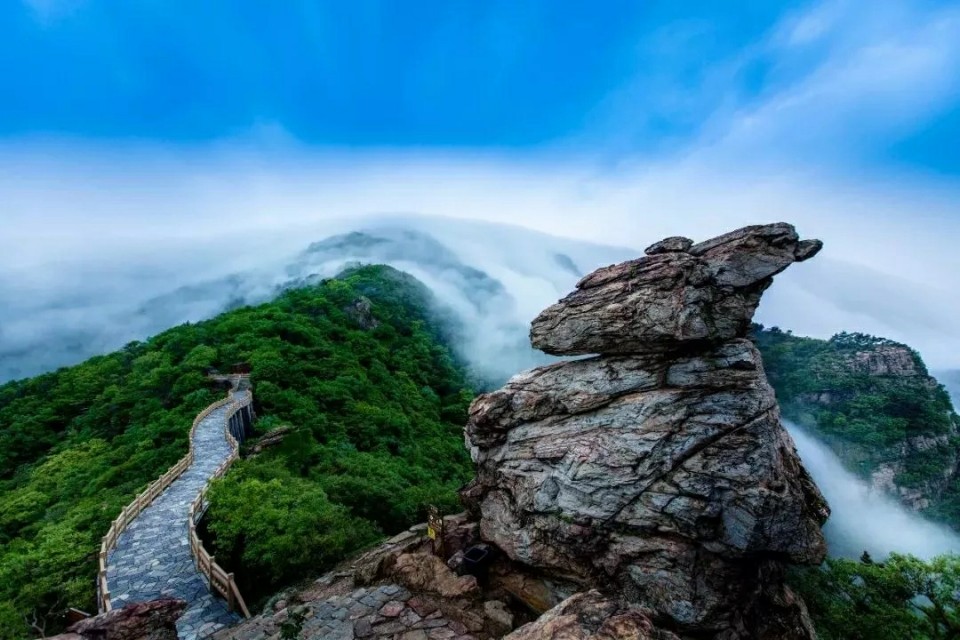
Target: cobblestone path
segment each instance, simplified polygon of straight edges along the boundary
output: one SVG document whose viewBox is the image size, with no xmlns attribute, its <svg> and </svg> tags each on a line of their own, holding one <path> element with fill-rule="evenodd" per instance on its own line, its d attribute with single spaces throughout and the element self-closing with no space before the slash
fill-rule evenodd
<svg viewBox="0 0 960 640">
<path fill-rule="evenodd" d="M 229 612 L 224 601 L 209 591 L 204 578 L 196 571 L 188 540 L 188 510 L 191 503 L 218 467 L 230 455 L 230 446 L 224 431 L 224 419 L 229 407 L 222 407 L 215 410 L 198 424 L 194 436 L 194 463 L 131 523 L 118 539 L 116 548 L 108 555 L 107 577 L 110 587 L 112 607 L 118 608 L 134 602 L 150 601 L 162 597 L 177 597 L 188 601 L 188 608 L 176 624 L 180 640 L 196 640 L 241 620 L 238 614 Z"/>
</svg>

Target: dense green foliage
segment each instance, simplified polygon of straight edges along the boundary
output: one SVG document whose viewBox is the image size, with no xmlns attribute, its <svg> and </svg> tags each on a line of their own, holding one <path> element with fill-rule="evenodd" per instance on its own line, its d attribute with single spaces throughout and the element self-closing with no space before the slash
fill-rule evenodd
<svg viewBox="0 0 960 640">
<path fill-rule="evenodd" d="M 953 440 L 958 420 L 945 389 L 931 381 L 918 354 L 892 341 L 861 334 L 841 333 L 828 340 L 799 337 L 775 328 L 766 329 L 756 324 L 753 336 L 762 354 L 768 377 L 776 392 L 784 416 L 819 434 L 853 470 L 866 475 L 882 462 L 901 461 L 904 468 L 895 481 L 900 485 L 915 486 L 942 474 L 959 442 Z M 871 375 L 854 364 L 856 354 L 870 353 L 881 347 L 897 347 L 910 355 L 919 376 Z M 921 451 L 908 449 L 905 456 L 899 445 L 912 436 L 951 436 L 946 444 Z"/>
<path fill-rule="evenodd" d="M 470 478 L 471 470 L 461 436 L 471 395 L 463 389 L 463 380 L 449 354 L 429 332 L 424 317 L 423 291 L 401 279 L 383 277 L 386 267 L 360 270 L 343 281 L 328 282 L 319 292 L 312 289 L 292 291 L 272 305 L 240 311 L 234 318 L 258 347 L 242 354 L 251 363 L 262 432 L 283 421 L 297 429 L 278 446 L 236 464 L 227 477 L 212 487 L 209 526 L 218 560 L 236 568 L 246 598 L 260 598 L 299 578 L 314 575 L 351 551 L 385 533 L 395 533 L 425 518 L 428 503 L 449 511 L 457 507 L 456 489 Z M 360 291 L 374 300 L 373 313 L 380 325 L 365 331 L 348 321 L 341 311 Z"/>
<path fill-rule="evenodd" d="M 25 628 L 23 615 L 53 622 L 47 630 L 56 629 L 57 614 L 70 606 L 89 610 L 94 607 L 95 558 L 100 539 L 121 509 L 146 485 L 186 453 L 188 430 L 196 413 L 222 394 L 207 387 L 203 371 L 210 362 L 199 360 L 192 347 L 181 342 L 171 333 L 107 356 L 94 358 L 78 366 L 0 387 L 0 508 L 0 637 L 4 640 L 39 634 Z"/>
<path fill-rule="evenodd" d="M 260 586 L 255 595 L 323 568 L 352 551 L 421 517 L 424 502 L 452 507 L 457 486 L 467 479 L 469 466 L 460 435 L 469 395 L 458 367 L 428 321 L 426 291 L 414 280 L 386 267 L 367 267 L 317 286 L 287 292 L 269 304 L 231 311 L 209 321 L 177 327 L 149 340 L 57 372 L 0 386 L 0 640 L 39 635 L 24 622 L 37 616 L 48 632 L 59 630 L 65 608 L 94 609 L 95 560 L 100 538 L 127 501 L 187 452 L 189 428 L 195 413 L 223 394 L 208 384 L 206 370 L 243 361 L 251 363 L 260 431 L 283 422 L 296 428 L 281 446 L 241 463 L 213 490 L 210 526 L 219 560 L 242 564 L 245 582 Z M 362 295 L 370 299 L 376 323 L 360 322 L 353 305 Z"/>
<path fill-rule="evenodd" d="M 960 592 L 960 556 L 944 556 L 925 562 L 913 557 L 894 554 L 883 562 L 873 562 L 866 554 L 859 562 L 845 559 L 830 559 L 821 568 L 798 571 L 792 580 L 803 596 L 814 620 L 821 640 L 960 640 L 960 611 L 956 594 Z"/>
</svg>

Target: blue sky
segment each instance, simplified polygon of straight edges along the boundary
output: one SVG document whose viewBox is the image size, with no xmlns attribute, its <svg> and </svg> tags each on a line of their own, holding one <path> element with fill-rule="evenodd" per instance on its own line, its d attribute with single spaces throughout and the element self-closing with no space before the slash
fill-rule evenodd
<svg viewBox="0 0 960 640">
<path fill-rule="evenodd" d="M 730 125 L 730 121 L 798 87 L 876 47 L 913 47 L 907 27 L 926 28 L 954 14 L 947 3 L 899 2 L 663 1 L 401 1 L 261 2 L 226 0 L 201 3 L 173 1 L 31 0 L 0 5 L 0 61 L 5 87 L 0 105 L 0 137 L 57 136 L 79 139 L 203 143 L 273 128 L 305 145 L 327 147 L 534 150 L 545 148 L 612 156 L 677 152 Z M 826 128 L 823 136 L 789 142 L 811 162 L 874 163 L 956 176 L 960 168 L 960 122 L 960 90 L 949 77 L 960 75 L 949 52 L 941 52 L 944 67 L 927 105 L 883 108 L 861 103 L 865 118 L 850 117 L 842 136 L 809 113 L 798 114 L 798 129 Z M 871 95 L 883 88 L 865 86 L 864 97 L 903 102 L 908 96 Z"/>
<path fill-rule="evenodd" d="M 742 3 L 734 12 L 716 2 L 556 1 L 361 1 L 261 3 L 242 0 L 206 2 L 112 2 L 89 0 L 37 0 L 5 3 L 0 12 L 0 58 L 8 89 L 0 109 L 0 126 L 5 135 L 42 132 L 101 137 L 135 137 L 193 141 L 227 137 L 264 122 L 275 123 L 306 143 L 348 145 L 530 146 L 550 142 L 582 129 L 609 94 L 643 72 L 659 91 L 677 92 L 702 83 L 708 68 L 741 50 L 797 5 L 762 0 Z M 696 114 L 667 112 L 654 103 L 645 115 L 650 138 L 688 133 Z M 760 60 L 734 79 L 738 91 L 752 95 L 764 90 L 770 69 Z"/>
</svg>

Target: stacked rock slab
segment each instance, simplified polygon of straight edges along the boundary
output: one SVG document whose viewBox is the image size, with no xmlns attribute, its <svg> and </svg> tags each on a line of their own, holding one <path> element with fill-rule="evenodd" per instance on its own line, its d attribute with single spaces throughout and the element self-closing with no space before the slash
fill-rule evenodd
<svg viewBox="0 0 960 640">
<path fill-rule="evenodd" d="M 550 354 L 595 356 L 538 368 L 515 376 L 502 389 L 479 397 L 472 406 L 465 434 L 479 475 L 461 496 L 480 521 L 481 535 L 513 560 L 582 589 L 596 588 L 649 617 L 658 630 L 685 638 L 750 639 L 803 639 L 815 637 L 801 601 L 783 584 L 786 564 L 820 564 L 827 551 L 820 527 L 829 514 L 827 504 L 801 464 L 791 439 L 781 425 L 779 410 L 755 346 L 745 337 L 761 296 L 775 274 L 818 253 L 820 241 L 801 241 L 791 224 L 781 223 L 744 228 L 696 245 L 686 238 L 668 238 L 648 248 L 645 257 L 598 270 L 582 279 L 572 293 L 532 321 L 532 345 Z"/>
</svg>

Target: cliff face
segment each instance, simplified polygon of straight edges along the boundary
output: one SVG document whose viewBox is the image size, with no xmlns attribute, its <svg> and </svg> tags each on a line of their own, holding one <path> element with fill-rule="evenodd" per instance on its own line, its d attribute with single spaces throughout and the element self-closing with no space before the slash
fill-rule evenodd
<svg viewBox="0 0 960 640">
<path fill-rule="evenodd" d="M 461 495 L 480 523 L 480 534 L 511 558 L 575 589 L 598 588 L 621 603 L 610 611 L 639 610 L 663 633 L 730 640 L 753 638 L 813 638 L 802 604 L 783 583 L 785 563 L 818 564 L 827 552 L 820 528 L 830 511 L 799 461 L 790 438 L 780 424 L 779 410 L 756 349 L 746 337 L 757 304 L 776 273 L 817 253 L 820 241 L 800 241 L 792 226 L 783 223 L 745 228 L 696 245 L 684 238 L 670 238 L 648 248 L 646 257 L 598 270 L 582 279 L 574 292 L 536 317 L 530 333 L 533 345 L 553 354 L 599 356 L 542 367 L 513 377 L 504 388 L 478 398 L 472 406 L 466 432 L 478 477 Z"/>
<path fill-rule="evenodd" d="M 916 353 L 904 345 L 896 344 L 882 344 L 870 349 L 858 350 L 845 355 L 842 362 L 847 370 L 854 373 L 877 376 L 923 377 L 927 383 L 936 386 L 936 381 L 929 377 L 917 361 Z"/>
<path fill-rule="evenodd" d="M 934 506 L 957 479 L 960 456 L 954 444 L 958 434 L 957 423 L 950 417 L 947 429 L 940 433 L 921 433 L 908 435 L 902 442 L 890 448 L 887 460 L 880 461 L 870 474 L 870 480 L 874 487 L 896 497 L 913 510 L 924 511 Z M 871 350 L 856 352 L 847 358 L 847 365 L 852 371 L 874 377 L 881 377 L 894 380 L 899 378 L 919 383 L 929 393 L 935 393 L 939 386 L 938 382 L 926 373 L 915 352 L 904 345 L 884 345 Z M 912 479 L 904 476 L 909 472 L 910 461 L 916 458 L 936 459 L 939 463 L 924 474 Z"/>
<path fill-rule="evenodd" d="M 785 415 L 820 436 L 850 468 L 869 480 L 874 487 L 898 499 L 912 510 L 934 512 L 955 524 L 960 522 L 960 509 L 951 506 L 958 492 L 960 457 L 957 452 L 958 421 L 945 390 L 927 371 L 919 355 L 907 346 L 887 340 L 859 334 L 839 334 L 827 341 L 799 337 L 773 329 L 756 328 L 754 334 Z"/>
</svg>

